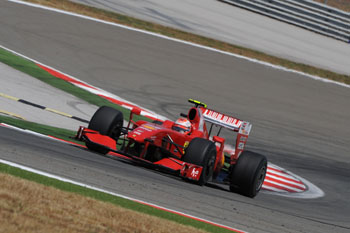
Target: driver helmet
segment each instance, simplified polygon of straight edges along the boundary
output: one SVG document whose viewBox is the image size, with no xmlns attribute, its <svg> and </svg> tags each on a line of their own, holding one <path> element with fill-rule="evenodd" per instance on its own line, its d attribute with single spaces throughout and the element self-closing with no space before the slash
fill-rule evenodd
<svg viewBox="0 0 350 233">
<path fill-rule="evenodd" d="M 173 129 L 183 133 L 187 133 L 189 132 L 191 128 L 191 124 L 189 120 L 187 118 L 181 117 L 182 118 L 178 118 L 175 123 L 173 127 Z"/>
</svg>

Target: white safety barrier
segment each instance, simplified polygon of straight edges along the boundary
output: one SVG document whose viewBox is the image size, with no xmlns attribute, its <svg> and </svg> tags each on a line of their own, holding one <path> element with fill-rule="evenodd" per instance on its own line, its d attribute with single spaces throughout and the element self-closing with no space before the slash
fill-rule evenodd
<svg viewBox="0 0 350 233">
<path fill-rule="evenodd" d="M 350 13 L 309 0 L 220 0 L 220 1 L 229 3 L 261 14 L 305 28 L 318 33 L 322 34 L 344 41 L 350 43 Z"/>
</svg>

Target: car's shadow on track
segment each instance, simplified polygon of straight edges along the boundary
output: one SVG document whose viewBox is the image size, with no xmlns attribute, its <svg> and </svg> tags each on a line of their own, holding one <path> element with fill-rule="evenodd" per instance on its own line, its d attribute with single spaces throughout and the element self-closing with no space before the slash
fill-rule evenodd
<svg viewBox="0 0 350 233">
<path fill-rule="evenodd" d="M 128 165 L 144 169 L 151 173 L 156 174 L 163 177 L 177 181 L 189 184 L 198 185 L 196 186 L 201 187 L 194 181 L 190 180 L 180 177 L 179 176 L 178 172 L 175 172 L 171 170 L 163 169 L 155 169 L 152 165 L 152 164 L 143 163 L 138 161 L 136 161 L 130 158 L 115 155 L 107 154 L 102 154 L 95 152 L 92 151 L 84 147 L 79 146 L 75 145 L 71 145 L 74 147 L 91 153 L 96 155 L 111 159 L 122 163 Z M 229 190 L 221 185 L 211 182 L 206 183 L 204 186 L 214 189 L 222 191 L 229 192 Z"/>
</svg>

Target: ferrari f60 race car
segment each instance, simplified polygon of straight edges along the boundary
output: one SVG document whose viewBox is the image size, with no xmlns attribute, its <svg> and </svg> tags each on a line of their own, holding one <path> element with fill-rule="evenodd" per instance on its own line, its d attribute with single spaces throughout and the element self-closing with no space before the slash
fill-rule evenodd
<svg viewBox="0 0 350 233">
<path fill-rule="evenodd" d="M 85 142 L 88 149 L 102 154 L 106 154 L 111 151 L 148 165 L 155 169 L 162 170 L 173 173 L 187 180 L 191 180 L 199 185 L 203 185 L 210 181 L 229 185 L 231 191 L 250 197 L 255 197 L 261 188 L 266 174 L 267 166 L 267 159 L 263 155 L 244 150 L 252 125 L 248 122 L 229 116 L 207 108 L 206 104 L 191 99 L 188 101 L 196 106 L 189 109 L 188 114 L 181 114 L 182 118 L 175 122 L 170 120 L 149 122 L 141 120 L 136 122 L 132 120 L 135 114 L 139 115 L 141 110 L 137 108 L 133 108 L 130 114 L 130 119 L 127 126 L 123 127 L 123 113 L 113 108 L 104 106 L 99 108 L 92 117 L 87 128 L 80 127 L 76 137 Z M 234 148 L 225 146 L 225 138 L 219 137 L 222 127 L 237 133 Z M 218 134 L 212 136 L 214 125 Z"/>
</svg>

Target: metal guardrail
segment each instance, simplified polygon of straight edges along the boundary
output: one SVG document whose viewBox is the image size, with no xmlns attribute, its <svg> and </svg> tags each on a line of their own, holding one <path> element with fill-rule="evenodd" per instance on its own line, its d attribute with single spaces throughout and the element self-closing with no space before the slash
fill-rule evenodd
<svg viewBox="0 0 350 233">
<path fill-rule="evenodd" d="M 345 12 L 310 0 L 219 0 L 221 1 L 265 15 L 279 20 L 305 28 L 312 31 L 338 39 L 350 43 L 350 13 Z"/>
</svg>

